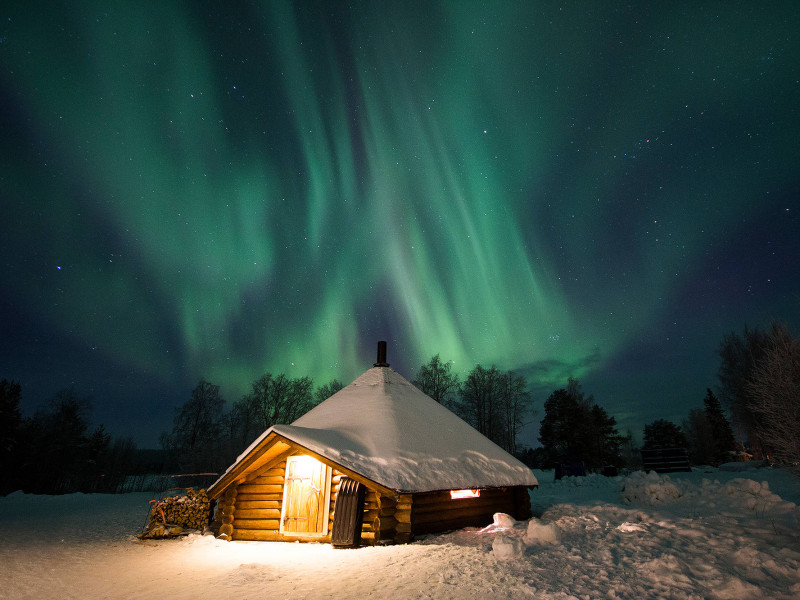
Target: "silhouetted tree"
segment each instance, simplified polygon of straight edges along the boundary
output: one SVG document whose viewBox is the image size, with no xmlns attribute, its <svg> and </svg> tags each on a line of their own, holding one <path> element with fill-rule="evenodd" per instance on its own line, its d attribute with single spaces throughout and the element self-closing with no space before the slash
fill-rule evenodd
<svg viewBox="0 0 800 600">
<path fill-rule="evenodd" d="M 192 392 L 191 399 L 178 409 L 174 418 L 171 434 L 162 435 L 162 445 L 177 455 L 180 470 L 185 473 L 204 471 L 214 471 L 224 467 L 224 458 L 220 455 L 222 432 L 224 402 L 220 395 L 218 386 L 201 379 Z"/>
<path fill-rule="evenodd" d="M 500 371 L 493 364 L 489 369 L 477 364 L 459 387 L 457 377 L 446 378 L 449 368 L 442 368 L 437 354 L 427 366 L 427 375 L 439 368 L 441 372 L 437 386 L 444 403 L 478 431 L 512 454 L 517 452 L 517 436 L 530 409 L 530 396 L 525 378 L 511 371 L 507 372 Z M 459 390 L 458 400 L 447 400 L 450 392 Z"/>
<path fill-rule="evenodd" d="M 686 438 L 680 427 L 670 421 L 664 419 L 660 419 L 644 426 L 643 449 L 647 450 L 663 448 L 687 448 L 687 442 Z"/>
<path fill-rule="evenodd" d="M 499 445 L 513 455 L 517 455 L 517 437 L 520 430 L 525 423 L 525 418 L 529 412 L 531 399 L 525 378 L 517 373 L 510 371 L 501 375 L 499 382 L 499 415 L 500 419 L 499 435 L 502 435 Z"/>
<path fill-rule="evenodd" d="M 551 467 L 558 462 L 570 462 L 588 459 L 588 452 L 586 446 L 586 439 L 588 435 L 588 414 L 591 398 L 586 401 L 577 381 L 570 377 L 567 389 L 558 389 L 550 394 L 544 405 L 544 416 L 540 425 L 539 440 L 544 450 L 546 464 Z"/>
<path fill-rule="evenodd" d="M 233 404 L 228 412 L 225 416 L 224 423 L 226 435 L 232 444 L 233 452 L 239 452 L 241 448 L 245 447 L 263 431 L 259 429 L 259 424 L 258 407 L 256 402 L 250 395 L 245 395 Z"/>
<path fill-rule="evenodd" d="M 711 441 L 712 451 L 710 465 L 717 466 L 725 462 L 731 458 L 731 451 L 735 450 L 735 440 L 731 426 L 724 414 L 719 400 L 716 398 L 711 389 L 707 389 L 707 393 L 704 399 L 704 413 L 708 424 Z"/>
<path fill-rule="evenodd" d="M 616 430 L 616 420 L 597 404 L 592 396 L 585 398 L 577 379 L 569 378 L 568 387 L 553 391 L 544 404 L 545 415 L 541 422 L 539 440 L 544 450 L 548 467 L 560 462 L 573 462 L 582 461 L 587 468 L 598 468 L 608 465 L 621 466 L 620 450 L 626 439 Z"/>
<path fill-rule="evenodd" d="M 766 448 L 773 454 L 775 458 L 796 474 L 800 475 L 800 338 L 793 337 L 786 326 L 775 324 L 769 332 L 762 357 L 752 370 L 746 385 L 746 391 L 751 401 L 750 409 L 755 416 L 756 431 Z"/>
<path fill-rule="evenodd" d="M 500 419 L 498 409 L 500 405 L 501 383 L 502 374 L 493 364 L 488 370 L 481 365 L 477 365 L 468 375 L 460 389 L 460 404 L 457 410 L 466 421 L 482 434 L 496 442 L 503 437 L 500 428 Z"/>
<path fill-rule="evenodd" d="M 753 329 L 746 327 L 742 335 L 733 332 L 725 336 L 719 346 L 720 366 L 718 372 L 720 400 L 728 406 L 732 416 L 734 433 L 738 442 L 746 442 L 752 454 L 760 459 L 762 453 L 760 440 L 757 431 L 763 429 L 759 415 L 753 412 L 752 396 L 747 385 L 753 374 L 755 367 L 764 355 L 767 344 L 767 334 L 757 328 Z"/>
<path fill-rule="evenodd" d="M 432 357 L 428 363 L 420 367 L 413 382 L 416 387 L 441 404 L 449 407 L 453 405 L 454 398 L 459 389 L 459 376 L 451 372 L 452 363 L 448 361 L 442 362 L 438 353 Z"/>
<path fill-rule="evenodd" d="M 311 379 L 307 377 L 292 379 L 283 374 L 274 376 L 270 373 L 266 373 L 252 384 L 252 391 L 249 397 L 250 403 L 255 407 L 258 427 L 263 431 L 276 424 L 286 424 L 294 421 L 304 414 L 313 406 L 312 395 L 313 384 Z"/>
<path fill-rule="evenodd" d="M 690 462 L 695 465 L 711 465 L 715 462 L 716 450 L 716 444 L 713 438 L 711 426 L 705 410 L 696 408 L 690 410 L 687 418 L 684 422 L 682 428 L 685 434 Z"/>
<path fill-rule="evenodd" d="M 589 449 L 591 458 L 584 463 L 590 468 L 594 469 L 606 466 L 620 467 L 623 463 L 621 457 L 621 449 L 626 440 L 625 436 L 619 434 L 615 417 L 611 416 L 599 404 L 592 404 L 590 418 L 590 433 L 589 437 L 590 443 Z"/>
<path fill-rule="evenodd" d="M 101 426 L 89 434 L 89 415 L 91 411 L 91 398 L 77 395 L 73 388 L 59 390 L 45 408 L 36 412 L 33 418 L 27 421 L 24 426 L 27 443 L 24 453 L 23 489 L 28 492 L 43 493 L 91 492 L 97 489 L 100 472 L 98 466 L 103 454 L 107 449 L 108 437 Z"/>
<path fill-rule="evenodd" d="M 292 379 L 283 374 L 274 376 L 270 373 L 266 373 L 251 384 L 251 392 L 245 395 L 231 407 L 225 421 L 228 437 L 232 441 L 232 447 L 240 449 L 274 425 L 292 423 L 315 405 L 315 400 L 326 394 L 331 395 L 343 386 L 335 379 L 312 394 L 313 386 L 312 380 L 307 377 Z"/>
<path fill-rule="evenodd" d="M 133 474 L 136 469 L 136 446 L 132 437 L 110 439 L 105 451 L 98 457 L 98 469 L 100 476 L 96 492 L 116 492 L 124 482 L 127 476 Z"/>
<path fill-rule="evenodd" d="M 342 389 L 345 386 L 335 378 L 328 383 L 321 386 L 315 391 L 314 396 L 315 404 L 318 404 L 324 401 Z"/>
<path fill-rule="evenodd" d="M 20 408 L 21 394 L 21 384 L 3 379 L 0 383 L 0 496 L 15 490 L 19 483 L 19 465 L 22 458 L 20 453 L 22 444 L 22 430 L 23 420 Z"/>
<path fill-rule="evenodd" d="M 634 470 L 640 470 L 643 464 L 640 450 L 635 444 L 633 440 L 633 434 L 631 430 L 628 430 L 623 439 L 620 449 L 620 455 L 622 464 L 629 469 Z"/>
</svg>

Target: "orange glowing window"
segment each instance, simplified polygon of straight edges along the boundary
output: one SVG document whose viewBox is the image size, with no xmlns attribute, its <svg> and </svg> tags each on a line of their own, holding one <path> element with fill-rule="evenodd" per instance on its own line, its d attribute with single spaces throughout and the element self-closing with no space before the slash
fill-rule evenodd
<svg viewBox="0 0 800 600">
<path fill-rule="evenodd" d="M 466 489 L 462 490 L 450 490 L 451 499 L 457 499 L 476 498 L 480 497 L 480 490 L 475 489 L 475 490 Z"/>
</svg>

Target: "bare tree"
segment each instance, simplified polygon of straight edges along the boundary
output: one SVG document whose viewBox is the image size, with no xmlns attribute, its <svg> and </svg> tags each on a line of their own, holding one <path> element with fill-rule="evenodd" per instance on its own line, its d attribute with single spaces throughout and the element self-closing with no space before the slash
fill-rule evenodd
<svg viewBox="0 0 800 600">
<path fill-rule="evenodd" d="M 500 385 L 501 373 L 493 364 L 488 370 L 481 365 L 477 365 L 468 375 L 460 390 L 460 411 L 464 419 L 481 433 L 497 443 L 500 437 L 498 433 L 500 421 L 497 409 L 500 404 Z"/>
<path fill-rule="evenodd" d="M 752 400 L 748 390 L 748 382 L 751 378 L 755 367 L 763 357 L 767 342 L 767 334 L 758 328 L 753 329 L 745 327 L 743 334 L 731 333 L 724 337 L 719 347 L 720 365 L 718 373 L 720 398 L 730 411 L 735 438 L 741 444 L 746 442 L 753 456 L 761 458 L 761 443 L 757 432 L 762 428 L 759 422 L 759 416 L 751 410 Z"/>
<path fill-rule="evenodd" d="M 318 404 L 326 400 L 344 387 L 344 386 L 338 379 L 333 379 L 328 383 L 318 388 L 314 394 L 315 403 Z"/>
<path fill-rule="evenodd" d="M 494 365 L 487 369 L 478 364 L 468 375 L 460 389 L 460 403 L 454 408 L 465 420 L 481 433 L 512 454 L 517 452 L 516 440 L 525 418 L 530 409 L 530 394 L 524 377 L 512 371 L 504 372 L 497 369 Z"/>
<path fill-rule="evenodd" d="M 500 399 L 500 417 L 502 424 L 501 428 L 504 438 L 501 445 L 511 454 L 517 454 L 517 446 L 516 441 L 519 431 L 525 423 L 525 417 L 530 410 L 530 393 L 527 389 L 527 383 L 524 377 L 513 371 L 509 371 L 501 376 L 499 383 Z"/>
<path fill-rule="evenodd" d="M 292 422 L 307 412 L 313 404 L 312 397 L 312 380 L 308 377 L 291 379 L 284 374 L 274 376 L 270 373 L 266 373 L 252 384 L 252 392 L 246 397 L 249 405 L 255 413 L 255 424 L 262 431 L 276 424 L 286 424 Z"/>
<path fill-rule="evenodd" d="M 201 378 L 192 392 L 191 399 L 177 410 L 171 434 L 162 435 L 162 444 L 166 449 L 176 451 L 181 469 L 186 472 L 217 469 L 222 466 L 219 451 L 222 434 L 224 400 L 220 396 L 219 387 Z"/>
<path fill-rule="evenodd" d="M 445 361 L 441 361 L 439 354 L 435 354 L 427 364 L 421 366 L 413 382 L 414 385 L 426 394 L 438 402 L 448 407 L 452 405 L 453 399 L 459 388 L 459 378 L 457 374 L 451 373 L 452 363 Z"/>
<path fill-rule="evenodd" d="M 769 332 L 764 354 L 753 370 L 745 388 L 751 399 L 751 410 L 758 418 L 758 432 L 765 448 L 771 451 L 777 459 L 796 474 L 800 476 L 800 338 L 793 338 L 785 325 L 775 324 Z"/>
</svg>

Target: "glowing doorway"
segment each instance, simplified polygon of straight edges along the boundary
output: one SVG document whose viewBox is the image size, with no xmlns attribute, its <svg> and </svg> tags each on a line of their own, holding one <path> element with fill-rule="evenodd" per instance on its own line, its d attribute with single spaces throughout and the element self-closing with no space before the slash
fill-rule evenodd
<svg viewBox="0 0 800 600">
<path fill-rule="evenodd" d="M 287 535 L 316 536 L 323 536 L 327 534 L 329 517 L 330 487 L 331 469 L 311 456 L 299 455 L 287 458 L 281 517 L 280 533 Z"/>
</svg>

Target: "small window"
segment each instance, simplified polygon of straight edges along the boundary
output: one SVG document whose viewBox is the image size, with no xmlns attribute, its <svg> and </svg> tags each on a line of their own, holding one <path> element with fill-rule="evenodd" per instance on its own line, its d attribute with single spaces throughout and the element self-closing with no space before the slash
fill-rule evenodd
<svg viewBox="0 0 800 600">
<path fill-rule="evenodd" d="M 459 499 L 476 498 L 480 497 L 480 490 L 477 489 L 473 490 L 467 489 L 462 490 L 450 490 L 451 499 Z"/>
</svg>

